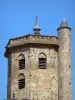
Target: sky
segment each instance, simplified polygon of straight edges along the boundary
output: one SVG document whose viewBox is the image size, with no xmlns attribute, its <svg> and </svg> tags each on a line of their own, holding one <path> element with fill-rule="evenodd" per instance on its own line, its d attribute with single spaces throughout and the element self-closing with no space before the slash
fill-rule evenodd
<svg viewBox="0 0 75 100">
<path fill-rule="evenodd" d="M 6 99 L 7 91 L 7 58 L 4 57 L 5 47 L 6 46 L 8 41 L 10 38 L 14 38 L 16 37 L 25 35 L 29 33 L 33 33 L 33 29 L 35 21 L 35 18 L 37 14 L 38 16 L 38 22 L 39 26 L 41 29 L 41 34 L 48 35 L 58 35 L 57 30 L 62 20 L 65 18 L 69 25 L 72 29 L 71 34 L 71 44 L 72 50 L 71 48 L 72 62 L 72 100 L 75 100 L 75 67 L 75 60 L 74 62 L 75 54 L 75 35 L 75 10 L 74 12 L 75 6 L 75 0 L 0 0 L 0 100 Z"/>
</svg>

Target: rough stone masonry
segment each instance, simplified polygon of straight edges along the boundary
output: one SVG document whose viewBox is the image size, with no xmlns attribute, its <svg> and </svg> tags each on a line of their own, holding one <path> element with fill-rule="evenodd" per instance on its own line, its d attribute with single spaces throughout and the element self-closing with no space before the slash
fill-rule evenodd
<svg viewBox="0 0 75 100">
<path fill-rule="evenodd" d="M 41 29 L 40 29 L 37 24 L 37 17 L 35 26 L 33 30 L 34 32 L 34 34 L 29 34 L 24 36 L 11 39 L 9 41 L 6 47 L 5 56 L 6 57 L 8 58 L 8 76 L 7 95 L 7 100 L 9 100 L 13 98 L 17 100 L 72 100 L 71 85 L 71 29 L 68 25 L 66 21 L 62 21 L 59 28 L 57 29 L 58 33 L 58 37 L 54 36 L 48 36 L 39 34 Z"/>
</svg>

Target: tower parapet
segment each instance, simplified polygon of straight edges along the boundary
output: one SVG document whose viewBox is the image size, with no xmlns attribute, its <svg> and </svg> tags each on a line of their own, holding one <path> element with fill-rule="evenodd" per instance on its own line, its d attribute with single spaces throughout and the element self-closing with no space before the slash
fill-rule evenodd
<svg viewBox="0 0 75 100">
<path fill-rule="evenodd" d="M 58 37 L 54 36 L 51 36 L 39 35 L 40 36 L 36 35 L 28 34 L 28 35 L 16 38 L 10 39 L 6 47 L 5 57 L 6 56 L 7 58 L 9 54 L 12 50 L 12 49 L 20 47 L 20 48 L 28 45 L 30 46 L 33 45 L 39 45 L 37 46 L 42 45 L 43 45 L 47 47 L 47 46 L 51 47 L 52 46 L 50 45 L 55 46 L 58 48 L 59 44 L 58 46 Z"/>
</svg>

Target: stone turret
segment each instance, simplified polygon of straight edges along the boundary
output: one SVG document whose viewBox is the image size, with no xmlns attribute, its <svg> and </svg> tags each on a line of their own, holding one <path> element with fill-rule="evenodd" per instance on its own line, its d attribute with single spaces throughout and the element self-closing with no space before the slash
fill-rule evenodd
<svg viewBox="0 0 75 100">
<path fill-rule="evenodd" d="M 71 49 L 70 51 L 71 47 L 71 35 L 70 37 L 71 33 L 71 29 L 68 25 L 65 19 L 64 21 L 63 19 L 62 23 L 61 23 L 59 28 L 57 29 L 58 33 L 58 41 L 59 45 L 58 56 L 58 66 L 59 70 L 58 68 L 59 72 L 59 76 L 58 74 L 59 78 L 59 82 L 58 87 L 59 91 L 58 89 L 59 93 L 59 98 L 58 96 L 59 100 L 72 100 L 71 93 L 71 54 L 70 53 Z"/>
</svg>

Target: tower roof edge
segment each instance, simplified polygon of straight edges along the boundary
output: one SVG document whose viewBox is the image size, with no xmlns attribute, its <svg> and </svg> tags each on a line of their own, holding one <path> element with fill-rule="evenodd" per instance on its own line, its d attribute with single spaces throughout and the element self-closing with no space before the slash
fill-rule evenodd
<svg viewBox="0 0 75 100">
<path fill-rule="evenodd" d="M 69 27 L 67 22 L 65 18 L 64 19 L 61 23 L 58 29 L 56 30 L 58 31 L 60 29 L 66 28 L 71 30 L 71 28 Z"/>
</svg>

